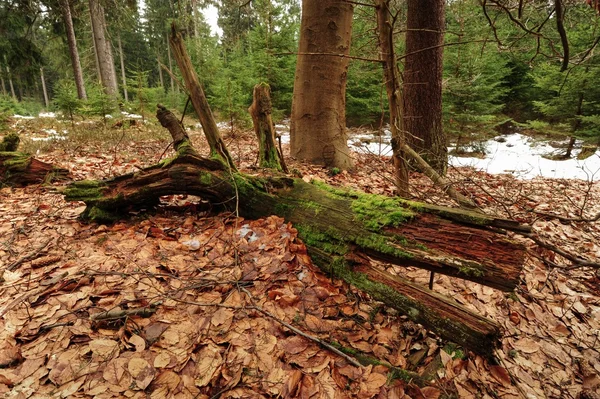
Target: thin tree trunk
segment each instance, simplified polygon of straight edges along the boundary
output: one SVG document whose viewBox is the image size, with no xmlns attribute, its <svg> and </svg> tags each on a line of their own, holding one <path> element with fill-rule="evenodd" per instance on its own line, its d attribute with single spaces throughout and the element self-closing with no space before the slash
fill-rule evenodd
<svg viewBox="0 0 600 399">
<path fill-rule="evenodd" d="M 16 101 L 17 101 L 17 97 L 15 93 L 14 87 L 10 70 L 7 60 L 6 55 L 4 57 L 6 64 L 7 79 L 8 79 L 11 92 L 13 100 Z"/>
<path fill-rule="evenodd" d="M 291 152 L 294 157 L 316 164 L 343 169 L 350 169 L 353 165 L 347 142 L 345 112 L 345 99 L 348 63 L 351 36 L 353 9 L 352 3 L 339 0 L 304 0 L 302 4 L 302 13 L 299 45 L 292 104 L 291 123 Z"/>
<path fill-rule="evenodd" d="M 442 94 L 443 44 L 445 25 L 444 0 L 407 0 L 407 18 L 406 51 L 403 86 L 404 126 L 407 132 L 408 143 L 414 149 L 440 174 L 444 175 L 447 167 L 447 147 L 446 138 L 442 124 Z"/>
<path fill-rule="evenodd" d="M 0 71 L 0 79 L 2 87 L 2 92 L 5 97 L 7 95 L 7 91 L 6 90 L 4 78 L 2 73 Z"/>
<path fill-rule="evenodd" d="M 169 45 L 169 41 L 167 38 L 168 61 L 169 65 L 169 69 L 172 73 L 173 71 L 173 67 L 171 53 L 171 49 Z M 170 74 L 170 89 L 173 94 L 175 91 L 175 86 L 174 79 L 172 74 Z"/>
<path fill-rule="evenodd" d="M 40 67 L 40 75 L 42 86 L 43 95 L 46 109 L 50 108 L 49 107 L 49 100 L 44 76 L 43 67 Z"/>
<path fill-rule="evenodd" d="M 408 167 L 403 150 L 406 139 L 403 126 L 402 111 L 401 89 L 394 48 L 393 35 L 393 26 L 395 21 L 391 21 L 391 15 L 389 7 L 389 0 L 376 0 L 377 18 L 380 52 L 380 58 L 384 61 L 383 66 L 384 78 L 389 106 L 390 118 L 390 124 L 392 136 L 393 160 L 397 194 L 402 197 L 408 198 L 409 194 L 409 182 Z"/>
<path fill-rule="evenodd" d="M 194 69 L 186 49 L 185 44 L 181 35 L 177 30 L 174 21 L 171 26 L 171 33 L 169 41 L 176 61 L 181 72 L 187 88 L 194 108 L 199 118 L 211 150 L 211 156 L 218 158 L 226 165 L 233 170 L 237 169 L 223 141 L 220 134 L 211 110 L 197 75 Z"/>
<path fill-rule="evenodd" d="M 97 83 L 101 85 L 102 85 L 102 79 L 100 67 L 100 64 L 98 56 L 98 51 L 95 40 L 94 41 L 92 37 L 92 42 L 95 58 L 94 56 L 96 70 L 97 74 Z"/>
<path fill-rule="evenodd" d="M 164 91 L 165 87 L 163 73 L 160 58 L 158 54 L 157 55 L 157 63 L 159 75 L 160 84 Z"/>
<path fill-rule="evenodd" d="M 89 0 L 89 5 L 92 24 L 93 37 L 97 53 L 98 64 L 100 72 L 101 81 L 106 93 L 112 97 L 116 97 L 118 92 L 112 47 L 106 35 L 106 23 L 104 13 L 104 9 L 98 0 Z"/>
<path fill-rule="evenodd" d="M 83 75 L 80 62 L 77 45 L 69 3 L 69 0 L 59 0 L 59 4 L 62 14 L 66 32 L 74 78 L 77 90 L 79 99 L 87 99 L 87 96 L 85 88 Z"/>
<path fill-rule="evenodd" d="M 124 56 L 121 39 L 120 32 L 117 37 L 120 61 L 121 69 L 121 73 L 123 89 L 123 93 L 125 102 L 128 102 L 128 95 L 126 77 L 125 67 Z"/>
</svg>

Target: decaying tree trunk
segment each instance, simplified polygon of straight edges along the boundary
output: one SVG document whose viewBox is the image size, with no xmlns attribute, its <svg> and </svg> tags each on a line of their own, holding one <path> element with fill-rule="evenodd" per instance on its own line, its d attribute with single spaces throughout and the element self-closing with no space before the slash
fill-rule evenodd
<svg viewBox="0 0 600 399">
<path fill-rule="evenodd" d="M 68 174 L 68 170 L 62 169 L 41 161 L 30 155 L 18 152 L 0 152 L 0 186 L 5 185 L 20 187 L 32 184 L 48 183 L 64 177 Z"/>
<path fill-rule="evenodd" d="M 261 167 L 273 169 L 287 173 L 288 171 L 282 155 L 277 146 L 275 138 L 275 130 L 271 115 L 272 109 L 272 105 L 270 95 L 270 86 L 265 83 L 260 83 L 255 86 L 253 92 L 253 101 L 248 110 L 253 120 L 254 131 L 257 137 L 259 144 L 259 166 Z"/>
<path fill-rule="evenodd" d="M 11 186 L 24 186 L 32 184 L 47 183 L 65 177 L 68 173 L 68 171 L 38 160 L 28 154 L 17 152 L 20 139 L 18 135 L 14 133 L 10 133 L 5 136 L 0 144 L 0 187 L 5 184 Z"/>
<path fill-rule="evenodd" d="M 162 106 L 157 115 L 162 125 L 169 128 L 178 156 L 138 172 L 103 181 L 84 181 L 74 183 L 65 190 L 66 200 L 82 200 L 88 205 L 82 217 L 94 220 L 114 220 L 123 216 L 129 209 L 156 203 L 159 197 L 168 194 L 191 194 L 233 210 L 238 202 L 240 215 L 247 218 L 258 218 L 276 214 L 293 223 L 316 265 L 325 271 L 354 285 L 446 338 L 480 353 L 490 355 L 499 334 L 499 326 L 494 322 L 478 315 L 449 299 L 397 277 L 371 264 L 369 258 L 402 266 L 414 266 L 470 280 L 506 291 L 512 290 L 517 285 L 525 253 L 524 247 L 497 232 L 498 228 L 527 231 L 528 227 L 509 220 L 497 219 L 471 211 L 459 210 L 375 195 L 337 189 L 318 182 L 307 183 L 300 179 L 252 177 L 228 169 L 221 161 L 200 157 L 193 148 L 177 118 Z"/>
<path fill-rule="evenodd" d="M 390 0 L 376 0 L 377 23 L 379 46 L 384 75 L 384 79 L 389 106 L 390 120 L 390 127 L 392 136 L 393 148 L 393 161 L 397 194 L 402 197 L 409 198 L 409 179 L 408 166 L 403 151 L 403 146 L 406 142 L 405 132 L 403 127 L 401 89 L 394 46 L 393 35 L 394 22 L 389 7 Z"/>
<path fill-rule="evenodd" d="M 200 120 L 203 129 L 211 150 L 211 157 L 219 158 L 232 169 L 236 169 L 235 165 L 221 137 L 207 100 L 194 68 L 193 67 L 185 46 L 182 36 L 177 30 L 174 21 L 171 26 L 171 34 L 169 38 L 170 47 L 173 51 L 173 55 L 181 71 L 194 108 Z"/>
</svg>

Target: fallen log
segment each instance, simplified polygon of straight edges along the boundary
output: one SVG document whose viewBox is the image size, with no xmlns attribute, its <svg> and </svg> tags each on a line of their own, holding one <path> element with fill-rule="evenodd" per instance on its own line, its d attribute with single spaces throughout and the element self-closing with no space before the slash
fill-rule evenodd
<svg viewBox="0 0 600 399">
<path fill-rule="evenodd" d="M 26 186 L 32 184 L 49 183 L 56 180 L 59 180 L 67 176 L 68 171 L 66 170 L 41 161 L 28 154 L 17 152 L 0 152 L 0 184 L 19 187 Z"/>
<path fill-rule="evenodd" d="M 82 181 L 71 184 L 64 192 L 67 200 L 82 200 L 88 205 L 81 217 L 97 221 L 115 220 L 124 216 L 128 210 L 155 204 L 160 196 L 170 194 L 186 194 L 195 195 L 225 208 L 238 209 L 241 217 L 258 218 L 276 214 L 293 223 L 316 265 L 334 276 L 342 279 L 400 311 L 416 322 L 421 323 L 444 338 L 489 356 L 498 341 L 499 325 L 468 310 L 454 301 L 401 279 L 371 265 L 369 258 L 404 266 L 415 266 L 473 281 L 506 291 L 512 290 L 517 285 L 526 248 L 498 232 L 498 228 L 506 227 L 525 231 L 529 228 L 514 222 L 469 211 L 440 207 L 393 198 L 337 189 L 318 182 L 309 183 L 287 177 L 253 177 L 233 171 L 220 159 L 206 159 L 197 154 L 174 115 L 161 106 L 157 115 L 162 124 L 171 131 L 177 153 L 175 157 L 138 172 L 102 181 Z"/>
</svg>

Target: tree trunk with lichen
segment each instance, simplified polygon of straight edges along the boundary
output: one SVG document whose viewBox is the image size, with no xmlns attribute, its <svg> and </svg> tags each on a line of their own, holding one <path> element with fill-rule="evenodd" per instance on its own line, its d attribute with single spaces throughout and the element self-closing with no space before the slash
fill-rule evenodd
<svg viewBox="0 0 600 399">
<path fill-rule="evenodd" d="M 128 210 L 156 204 L 160 196 L 170 194 L 187 194 L 199 196 L 224 209 L 235 209 L 238 203 L 240 215 L 247 218 L 258 218 L 276 214 L 294 224 L 314 263 L 329 274 L 342 279 L 410 317 L 443 337 L 483 354 L 490 355 L 499 335 L 499 324 L 478 315 L 450 299 L 394 275 L 371 263 L 371 259 L 402 266 L 414 266 L 473 281 L 509 292 L 517 285 L 526 249 L 498 232 L 498 228 L 528 231 L 528 227 L 509 220 L 498 219 L 477 213 L 334 188 L 319 182 L 310 183 L 286 177 L 254 177 L 231 171 L 219 160 L 203 158 L 197 154 L 175 116 L 164 108 L 160 108 L 157 117 L 170 130 L 178 154 L 173 158 L 135 173 L 108 180 L 75 182 L 65 190 L 66 200 L 83 200 L 88 206 L 82 216 L 87 219 L 103 221 L 124 217 Z"/>
</svg>

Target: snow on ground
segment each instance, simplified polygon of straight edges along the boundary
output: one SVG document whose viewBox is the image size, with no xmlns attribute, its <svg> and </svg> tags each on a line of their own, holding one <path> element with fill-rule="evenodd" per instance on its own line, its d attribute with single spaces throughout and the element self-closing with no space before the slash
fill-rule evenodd
<svg viewBox="0 0 600 399">
<path fill-rule="evenodd" d="M 518 133 L 499 136 L 484 143 L 486 154 L 485 159 L 456 157 L 450 156 L 450 163 L 454 166 L 471 166 L 477 169 L 486 171 L 491 174 L 510 173 L 518 178 L 529 179 L 539 176 L 549 178 L 573 178 L 594 181 L 600 179 L 600 151 L 584 160 L 573 158 L 566 160 L 552 160 L 543 157 L 565 151 L 563 149 L 557 150 L 547 142 L 538 140 Z M 579 153 L 580 149 L 576 148 L 573 152 L 574 158 Z"/>
<path fill-rule="evenodd" d="M 581 179 L 591 181 L 600 180 L 600 150 L 585 160 L 575 159 L 580 150 L 581 142 L 577 142 L 574 150 L 572 159 L 564 160 L 552 160 L 543 157 L 564 152 L 564 148 L 558 150 L 545 141 L 516 133 L 506 135 L 500 135 L 481 144 L 486 153 L 485 158 L 449 156 L 449 161 L 452 166 L 459 167 L 471 167 L 492 174 L 508 173 L 520 179 L 531 179 L 536 177 Z M 385 128 L 382 133 L 367 133 L 351 134 L 348 144 L 355 152 L 368 153 L 383 156 L 392 156 L 392 149 L 390 144 L 391 132 Z M 275 126 L 277 132 L 282 135 L 282 143 L 290 143 L 289 124 L 284 122 Z"/>
<path fill-rule="evenodd" d="M 63 130 L 61 131 L 63 132 L 59 133 L 54 129 L 40 129 L 48 136 L 44 137 L 31 137 L 32 142 L 33 141 L 43 141 L 62 140 L 66 140 L 67 138 L 68 131 L 67 130 Z"/>
</svg>

